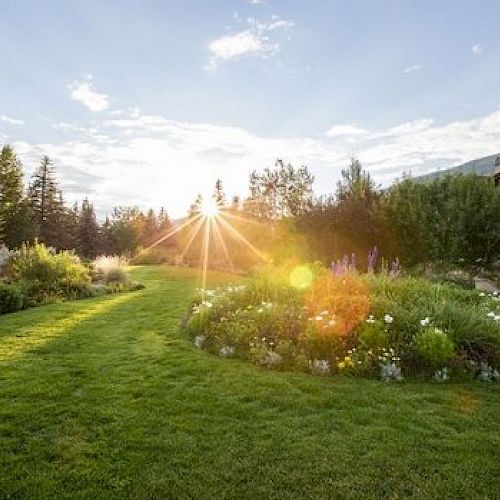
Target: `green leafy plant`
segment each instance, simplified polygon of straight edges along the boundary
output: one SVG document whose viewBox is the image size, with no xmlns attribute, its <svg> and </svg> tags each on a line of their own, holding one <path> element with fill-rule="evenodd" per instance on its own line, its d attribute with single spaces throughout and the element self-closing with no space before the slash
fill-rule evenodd
<svg viewBox="0 0 500 500">
<path fill-rule="evenodd" d="M 453 342 L 443 330 L 435 327 L 425 327 L 415 337 L 414 345 L 417 352 L 423 359 L 434 367 L 440 367 L 447 364 L 453 358 L 455 346 Z"/>
<path fill-rule="evenodd" d="M 4 314 L 14 312 L 22 309 L 24 304 L 25 299 L 24 295 L 19 287 L 15 285 L 0 282 L 0 314 Z"/>
</svg>

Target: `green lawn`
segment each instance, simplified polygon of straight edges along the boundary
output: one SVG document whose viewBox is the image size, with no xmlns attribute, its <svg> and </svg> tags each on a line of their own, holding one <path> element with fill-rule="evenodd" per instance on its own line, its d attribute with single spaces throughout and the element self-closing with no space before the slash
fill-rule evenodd
<svg viewBox="0 0 500 500">
<path fill-rule="evenodd" d="M 195 272 L 168 268 L 135 268 L 135 277 L 147 285 L 143 291 L 47 306 L 0 317 L 0 497 L 35 498 L 67 497 L 88 498 L 405 498 L 500 498 L 500 386 L 482 384 L 439 385 L 411 382 L 393 386 L 369 380 L 334 377 L 318 378 L 306 375 L 266 371 L 235 360 L 222 360 L 196 349 L 179 333 L 178 324 L 198 278 Z"/>
</svg>

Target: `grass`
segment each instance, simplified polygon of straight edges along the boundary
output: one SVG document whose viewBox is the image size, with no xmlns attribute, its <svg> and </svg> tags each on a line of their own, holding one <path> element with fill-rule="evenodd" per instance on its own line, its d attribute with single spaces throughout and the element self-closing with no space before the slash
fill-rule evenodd
<svg viewBox="0 0 500 500">
<path fill-rule="evenodd" d="M 0 498 L 297 498 L 309 497 L 322 498 L 497 498 L 500 488 L 500 387 L 476 383 L 441 385 L 418 382 L 390 385 L 371 380 L 334 377 L 323 379 L 301 374 L 269 372 L 236 360 L 222 360 L 196 349 L 179 333 L 178 324 L 198 278 L 194 271 L 169 268 L 139 267 L 133 271 L 134 277 L 148 286 L 142 291 L 46 306 L 0 317 Z"/>
</svg>

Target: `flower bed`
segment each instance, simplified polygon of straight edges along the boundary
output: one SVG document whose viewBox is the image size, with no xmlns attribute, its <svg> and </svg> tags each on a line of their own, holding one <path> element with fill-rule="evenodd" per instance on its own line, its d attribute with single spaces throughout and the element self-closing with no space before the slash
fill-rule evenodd
<svg viewBox="0 0 500 500">
<path fill-rule="evenodd" d="M 301 370 L 324 376 L 334 373 L 379 377 L 386 381 L 400 381 L 407 376 L 426 376 L 442 383 L 452 378 L 473 377 L 487 381 L 499 380 L 500 348 L 500 297 L 463 289 L 451 284 L 436 284 L 424 279 L 347 272 L 339 276 L 315 264 L 306 268 L 309 279 L 297 281 L 295 269 L 267 269 L 240 285 L 198 292 L 191 305 L 183 326 L 196 346 L 225 358 L 236 357 L 248 360 L 269 369 Z"/>
</svg>

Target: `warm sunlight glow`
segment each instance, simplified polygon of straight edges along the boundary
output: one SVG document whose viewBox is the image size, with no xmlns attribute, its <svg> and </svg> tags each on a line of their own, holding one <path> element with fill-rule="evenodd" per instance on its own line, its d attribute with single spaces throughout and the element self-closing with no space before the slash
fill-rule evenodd
<svg viewBox="0 0 500 500">
<path fill-rule="evenodd" d="M 215 200 L 214 200 L 210 198 L 208 199 L 203 201 L 203 202 L 200 209 L 203 216 L 210 218 L 216 217 L 218 215 L 219 209 L 218 205 Z"/>
</svg>

